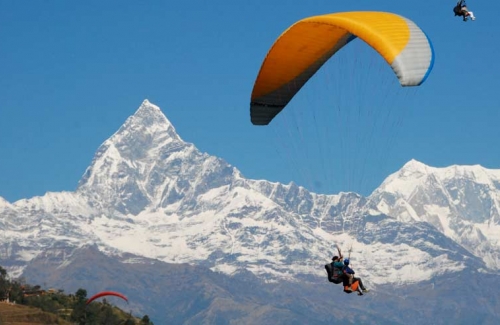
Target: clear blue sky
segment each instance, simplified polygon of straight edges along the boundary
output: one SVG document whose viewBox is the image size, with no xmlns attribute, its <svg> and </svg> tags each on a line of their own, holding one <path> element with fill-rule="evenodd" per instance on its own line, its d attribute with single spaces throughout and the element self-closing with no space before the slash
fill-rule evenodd
<svg viewBox="0 0 500 325">
<path fill-rule="evenodd" d="M 433 166 L 445 166 L 455 164 L 480 164 L 489 168 L 500 168 L 500 82 L 499 1 L 469 0 L 469 7 L 477 17 L 477 21 L 464 23 L 453 15 L 454 0 L 397 1 L 393 0 L 325 1 L 254 0 L 250 1 L 219 0 L 207 1 L 34 1 L 0 0 L 0 195 L 9 201 L 41 195 L 48 191 L 74 190 L 99 145 L 117 130 L 146 98 L 160 107 L 184 140 L 194 143 L 201 150 L 224 159 L 241 170 L 246 177 L 316 186 L 318 191 L 333 192 L 350 189 L 367 195 L 388 175 L 413 158 Z M 347 182 L 335 175 L 362 177 L 346 158 L 341 169 L 327 159 L 336 159 L 347 151 L 321 156 L 325 148 L 314 144 L 307 156 L 309 162 L 286 158 L 297 153 L 278 143 L 286 141 L 287 129 L 273 131 L 253 126 L 249 120 L 249 100 L 255 78 L 265 55 L 275 39 L 295 21 L 313 15 L 350 10 L 375 10 L 396 12 L 413 20 L 426 32 L 433 42 L 436 53 L 434 70 L 428 80 L 412 97 L 412 105 L 398 129 L 387 141 L 380 141 L 382 149 L 391 149 L 380 164 L 370 164 L 373 153 L 362 154 L 371 144 L 361 141 L 360 152 L 353 156 L 363 160 L 363 182 Z M 332 175 L 326 177 L 308 163 L 326 161 Z M 304 96 L 310 96 L 309 104 L 320 86 L 313 90 L 304 89 Z M 327 107 L 329 100 L 325 100 L 318 108 Z M 347 133 L 343 139 L 352 142 Z"/>
</svg>

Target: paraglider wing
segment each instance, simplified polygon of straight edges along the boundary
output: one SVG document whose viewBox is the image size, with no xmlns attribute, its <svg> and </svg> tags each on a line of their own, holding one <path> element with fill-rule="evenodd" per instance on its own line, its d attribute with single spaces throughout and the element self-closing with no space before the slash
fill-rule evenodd
<svg viewBox="0 0 500 325">
<path fill-rule="evenodd" d="M 102 291 L 104 292 L 100 292 L 91 297 L 87 300 L 86 305 L 90 304 L 94 300 L 104 296 L 115 296 L 120 298 L 128 302 L 128 300 L 126 296 L 120 293 L 112 291 Z"/>
<path fill-rule="evenodd" d="M 311 17 L 298 21 L 285 31 L 275 42 L 269 51 L 262 65 L 254 85 L 251 98 L 251 120 L 254 125 L 267 125 L 288 103 L 301 88 L 331 56 L 357 37 L 363 40 L 378 52 L 392 68 L 402 86 L 417 86 L 423 83 L 432 69 L 434 56 L 431 43 L 423 31 L 414 23 L 408 19 L 395 14 L 382 12 L 343 12 Z"/>
</svg>

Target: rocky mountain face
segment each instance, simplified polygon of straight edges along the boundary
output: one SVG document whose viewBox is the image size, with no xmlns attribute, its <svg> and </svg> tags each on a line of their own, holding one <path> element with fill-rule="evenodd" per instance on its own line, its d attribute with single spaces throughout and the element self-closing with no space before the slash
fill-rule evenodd
<svg viewBox="0 0 500 325">
<path fill-rule="evenodd" d="M 479 166 L 453 166 L 445 168 L 432 168 L 412 159 L 401 170 L 388 177 L 378 189 L 371 195 L 370 199 L 376 206 L 378 210 L 399 220 L 404 222 L 425 221 L 475 255 L 481 257 L 488 267 L 495 270 L 500 270 L 500 170 L 489 170 Z"/>
<path fill-rule="evenodd" d="M 256 290 L 266 291 L 254 299 L 254 312 L 269 302 L 261 297 L 269 294 L 276 300 L 274 289 L 262 289 L 259 285 L 274 286 L 291 283 L 306 292 L 320 281 L 324 285 L 324 265 L 332 256 L 335 244 L 352 249 L 352 259 L 356 270 L 372 288 L 411 286 L 456 274 L 468 274 L 480 271 L 498 275 L 500 244 L 499 212 L 500 171 L 474 166 L 454 166 L 446 168 L 433 168 L 412 160 L 399 171 L 387 178 L 382 185 L 367 198 L 354 193 L 342 193 L 338 195 L 319 195 L 297 186 L 247 179 L 234 167 L 220 159 L 201 152 L 192 144 L 182 140 L 160 109 L 146 100 L 118 131 L 102 144 L 74 192 L 52 193 L 11 203 L 0 198 L 0 263 L 13 276 L 25 275 L 38 280 L 32 268 L 46 267 L 65 287 L 73 289 L 87 278 L 98 279 L 103 284 L 110 283 L 109 269 L 103 266 L 111 261 L 123 270 L 123 283 L 141 281 L 139 274 L 129 279 L 126 274 L 154 273 L 170 264 L 187 264 L 202 267 L 215 278 L 235 279 L 242 274 L 254 277 Z M 81 264 L 75 254 L 83 247 L 90 247 L 109 257 Z M 71 265 L 79 275 L 64 275 L 65 265 Z M 320 323 L 333 317 L 325 310 L 316 321 Z M 141 297 L 138 308 L 147 309 L 146 297 Z M 308 307 L 305 303 L 298 308 L 307 314 Z M 250 302 L 235 297 L 245 307 Z M 304 321 L 291 310 L 296 320 Z M 404 318 L 393 318 L 396 323 Z"/>
</svg>

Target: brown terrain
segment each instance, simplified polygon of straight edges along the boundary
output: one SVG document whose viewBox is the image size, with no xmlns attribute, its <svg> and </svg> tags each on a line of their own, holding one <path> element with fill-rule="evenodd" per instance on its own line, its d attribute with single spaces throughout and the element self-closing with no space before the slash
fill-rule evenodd
<svg viewBox="0 0 500 325">
<path fill-rule="evenodd" d="M 0 302 L 0 325 L 17 325 L 52 324 L 65 324 L 70 325 L 70 323 L 56 316 L 56 315 L 44 312 L 38 308 L 20 305 L 12 304 L 4 302 Z"/>
</svg>

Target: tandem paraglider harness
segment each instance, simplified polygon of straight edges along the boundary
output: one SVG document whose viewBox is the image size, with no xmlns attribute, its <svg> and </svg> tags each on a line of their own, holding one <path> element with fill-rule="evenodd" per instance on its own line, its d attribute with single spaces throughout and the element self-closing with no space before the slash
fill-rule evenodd
<svg viewBox="0 0 500 325">
<path fill-rule="evenodd" d="M 333 283 L 338 284 L 343 283 L 344 277 L 342 272 L 343 271 L 333 266 L 333 263 L 330 263 L 325 265 L 325 268 L 327 272 L 328 276 L 328 281 Z"/>
</svg>

